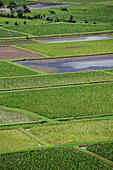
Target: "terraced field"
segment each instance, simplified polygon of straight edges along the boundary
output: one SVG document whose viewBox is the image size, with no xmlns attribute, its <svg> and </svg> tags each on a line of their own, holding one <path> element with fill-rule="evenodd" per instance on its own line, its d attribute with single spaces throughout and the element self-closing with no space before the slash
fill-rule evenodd
<svg viewBox="0 0 113 170">
<path fill-rule="evenodd" d="M 77 35 L 81 32 L 88 34 L 87 36 L 94 35 L 97 30 L 100 36 L 104 34 L 112 38 L 112 23 L 111 25 L 112 16 L 111 12 L 113 8 L 112 1 L 100 1 L 96 0 L 95 4 L 89 4 L 93 1 L 87 0 L 83 3 L 88 3 L 87 5 L 70 6 L 68 8 L 69 14 L 65 12 L 65 16 L 61 15 L 62 13 L 59 7 L 51 10 L 56 10 L 56 14 L 50 16 L 54 19 L 60 16 L 65 19 L 71 15 L 74 10 L 73 14 L 77 21 L 77 23 L 73 23 L 59 22 L 57 23 L 45 21 L 44 18 L 35 20 L 26 19 L 27 25 L 23 25 L 24 19 L 10 18 L 0 17 L 1 24 L 0 53 L 0 140 L 0 169 L 4 170 L 9 169 L 13 170 L 20 169 L 59 169 L 63 170 L 74 169 L 78 170 L 85 169 L 93 170 L 98 169 L 113 170 L 113 83 L 113 68 L 91 71 L 89 68 L 88 71 L 64 73 L 45 73 L 45 66 L 40 72 L 40 68 L 36 69 L 36 65 L 32 68 L 14 63 L 18 61 L 22 62 L 31 61 L 35 63 L 38 59 L 39 62 L 53 60 L 60 60 L 63 58 L 68 61 L 70 55 L 72 59 L 79 57 L 79 59 L 99 57 L 99 56 L 112 57 L 113 49 L 113 39 L 82 42 L 71 42 L 47 44 L 40 41 L 41 39 L 55 38 L 66 36 L 73 37 L 78 36 L 79 39 L 83 34 Z M 41 10 L 34 10 L 29 14 L 25 14 L 31 16 L 39 14 L 44 15 L 44 9 Z M 18 5 L 25 2 L 14 0 Z M 18 26 L 13 26 L 16 20 L 17 19 L 19 24 Z M 50 9 L 45 10 L 45 15 L 47 15 Z M 84 19 L 88 19 L 88 23 L 84 23 Z M 9 24 L 5 24 L 6 18 L 9 22 Z M 9 0 L 5 0 L 4 3 L 8 4 Z M 91 23 L 95 20 L 97 25 Z M 78 0 L 78 4 L 84 2 Z M 110 33 L 106 34 L 107 30 L 110 30 Z M 105 16 L 103 17 L 103 11 L 105 12 Z M 24 45 L 20 43 L 24 41 Z M 99 12 L 100 9 L 100 15 L 98 18 Z M 104 33 L 99 31 L 106 31 Z M 67 34 L 65 36 L 60 34 Z M 83 47 L 81 48 L 74 48 L 76 47 Z M 94 54 L 96 56 L 89 56 Z M 48 36 L 49 33 L 52 37 Z M 40 35 L 42 37 L 36 37 Z M 98 5 L 102 3 L 103 5 Z"/>
</svg>

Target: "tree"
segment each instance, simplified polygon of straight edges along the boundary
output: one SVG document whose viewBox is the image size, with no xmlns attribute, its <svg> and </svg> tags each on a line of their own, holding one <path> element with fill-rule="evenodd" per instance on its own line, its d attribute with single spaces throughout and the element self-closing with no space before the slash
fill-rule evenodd
<svg viewBox="0 0 113 170">
<path fill-rule="evenodd" d="M 26 13 L 24 14 L 29 13 L 31 12 L 29 8 L 25 5 L 23 5 L 23 13 Z"/>
<path fill-rule="evenodd" d="M 2 1 L 0 0 L 0 8 L 4 5 Z"/>
<path fill-rule="evenodd" d="M 23 10 L 21 9 L 17 9 L 16 13 L 17 11 L 17 16 L 18 18 L 22 18 L 23 12 Z"/>
<path fill-rule="evenodd" d="M 16 10 L 16 4 L 14 2 L 10 2 L 8 6 L 6 7 L 9 8 L 12 16 L 13 16 L 13 15 Z"/>
</svg>

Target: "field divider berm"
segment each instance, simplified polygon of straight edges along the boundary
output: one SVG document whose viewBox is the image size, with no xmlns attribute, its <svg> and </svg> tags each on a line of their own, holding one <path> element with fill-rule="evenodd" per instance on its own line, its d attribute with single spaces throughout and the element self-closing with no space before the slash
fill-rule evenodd
<svg viewBox="0 0 113 170">
<path fill-rule="evenodd" d="M 17 129 L 26 135 L 30 137 L 36 141 L 41 145 L 38 146 L 42 145 L 40 146 L 50 146 L 52 145 L 48 143 L 37 136 L 33 134 L 29 131 L 25 129 L 21 128 Z"/>
<path fill-rule="evenodd" d="M 51 57 L 47 55 L 42 53 L 31 50 L 30 50 L 26 48 L 21 47 L 14 45 L 10 45 L 13 47 L 24 50 L 37 54 L 41 55 L 45 57 Z"/>
<path fill-rule="evenodd" d="M 15 32 L 23 34 L 25 34 L 25 37 L 27 35 L 32 36 L 33 36 L 33 35 L 26 33 L 14 30 L 6 28 L 0 27 L 0 29 L 6 30 L 9 31 Z"/>
<path fill-rule="evenodd" d="M 99 155 L 89 151 L 81 148 L 77 146 L 73 147 L 79 151 L 83 152 L 92 156 L 100 160 L 109 165 L 113 167 L 113 162 Z"/>
</svg>

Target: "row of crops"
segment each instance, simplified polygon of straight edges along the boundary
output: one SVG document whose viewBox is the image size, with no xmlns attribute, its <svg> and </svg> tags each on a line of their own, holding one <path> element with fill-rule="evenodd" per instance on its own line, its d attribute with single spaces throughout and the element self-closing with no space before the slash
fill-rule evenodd
<svg viewBox="0 0 113 170">
<path fill-rule="evenodd" d="M 21 70 L 25 70 L 23 68 L 19 68 L 16 66 L 14 66 L 12 64 L 10 68 L 8 66 L 9 66 L 9 63 L 4 65 L 4 63 L 1 65 L 5 68 L 3 69 L 1 66 L 1 75 L 3 72 L 3 77 L 5 73 L 6 74 L 3 70 L 8 71 L 8 75 L 12 77 L 4 77 L 0 78 L 0 89 L 14 89 L 18 88 L 21 89 L 21 88 L 46 87 L 66 85 L 83 84 L 98 82 L 112 81 L 113 77 L 113 75 L 108 72 L 104 71 L 95 71 L 85 72 L 71 73 L 55 74 L 41 75 L 37 75 L 35 72 L 27 70 L 23 71 Z M 20 75 L 22 72 L 23 76 L 15 76 L 17 75 L 15 74 Z M 35 75 L 31 75 L 30 77 L 30 73 Z M 9 72 L 8 69 L 8 68 L 10 70 Z M 13 69 L 11 69 L 12 66 Z M 29 76 L 26 75 L 29 74 Z"/>
<path fill-rule="evenodd" d="M 30 152 L 16 153 L 2 155 L 0 161 L 2 170 L 3 169 L 18 169 L 21 167 L 22 170 L 27 169 L 42 169 L 46 170 L 53 169 L 69 169 L 67 170 L 73 169 L 77 169 L 83 170 L 81 169 L 86 169 L 90 170 L 91 169 L 93 170 L 98 169 L 111 170 L 112 168 L 108 165 L 99 160 L 94 157 L 90 156 L 85 153 L 80 152 L 73 148 L 55 148 L 57 149 L 53 149 L 39 150 Z"/>
<path fill-rule="evenodd" d="M 4 59 L 4 61 L 0 61 L 0 169 L 7 170 L 29 169 L 38 170 L 55 170 L 59 169 L 64 170 L 72 169 L 81 170 L 94 170 L 98 169 L 109 170 L 113 170 L 113 112 L 112 114 L 113 107 L 112 103 L 113 99 L 112 90 L 113 92 L 113 70 L 93 71 L 73 73 L 53 74 L 48 74 L 39 72 L 35 70 L 22 66 L 16 64 Z M 26 24 L 23 25 L 24 20 L 15 18 L 0 18 L 2 28 L 0 30 L 0 37 L 27 36 L 31 34 L 36 36 L 41 35 L 87 32 L 112 30 L 112 16 L 111 12 L 113 8 L 112 6 L 104 5 L 95 5 L 93 9 L 91 5 L 84 5 L 82 6 L 75 6 L 69 7 L 69 12 L 62 16 L 63 18 L 68 17 L 73 14 L 77 21 L 76 23 L 70 23 L 64 22 L 60 23 L 48 22 L 43 20 L 30 20 L 26 19 Z M 46 55 L 58 56 L 73 55 L 84 55 L 93 53 L 111 53 L 113 41 L 112 40 L 108 40 L 88 42 L 49 44 L 44 43 L 35 45 L 18 45 L 18 49 L 22 47 L 37 53 L 44 53 Z M 43 15 L 49 10 L 32 11 L 31 14 L 25 14 L 31 16 L 39 13 Z M 52 18 L 59 17 L 62 13 L 61 9 L 56 9 L 56 14 Z M 88 19 L 88 24 L 84 23 L 84 19 Z M 9 3 L 9 0 L 4 0 L 4 4 Z M 19 22 L 17 26 L 13 25 L 16 21 Z M 7 49 L 6 53 L 13 53 L 13 51 L 8 51 Z M 95 24 L 92 24 L 93 21 L 99 22 Z M 85 2 L 91 2 L 93 1 L 87 0 Z M 21 0 L 20 3 L 26 3 Z M 26 37 L 26 41 L 30 38 Z M 18 0 L 13 1 L 18 3 Z M 71 49 L 70 47 L 76 47 Z"/>
</svg>

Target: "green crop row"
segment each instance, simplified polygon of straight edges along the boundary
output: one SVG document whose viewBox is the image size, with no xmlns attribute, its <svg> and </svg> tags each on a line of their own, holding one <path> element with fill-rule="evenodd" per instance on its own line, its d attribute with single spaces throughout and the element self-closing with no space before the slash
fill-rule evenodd
<svg viewBox="0 0 113 170">
<path fill-rule="evenodd" d="M 87 169 L 91 169 L 93 170 L 98 169 L 111 170 L 112 168 L 101 161 L 85 153 L 80 152 L 73 148 L 58 148 L 54 149 L 49 149 L 34 151 L 18 153 L 16 153 L 1 155 L 0 163 L 3 170 L 8 169 L 18 169 L 21 167 L 22 170 L 27 169 L 32 169 L 55 170 L 59 169 L 63 170 L 64 169 L 68 170 L 73 169 L 80 169 L 78 170 Z"/>
<path fill-rule="evenodd" d="M 89 55 L 100 54 L 109 53 L 113 53 L 113 39 L 108 39 L 106 40 L 99 40 L 91 41 L 77 42 L 73 42 L 57 43 L 52 43 L 44 44 L 46 43 L 41 44 L 25 45 L 19 45 L 19 47 L 23 47 L 23 48 L 38 52 L 51 56 L 59 57 L 60 56 L 72 56 Z M 70 48 L 73 47 L 75 48 Z"/>
<path fill-rule="evenodd" d="M 104 144 L 97 144 L 87 145 L 86 149 L 97 154 L 102 156 L 112 161 L 113 161 L 113 143 L 104 143 L 106 144 L 102 143 Z"/>
<path fill-rule="evenodd" d="M 93 85 L 84 85 L 67 87 L 53 88 L 48 89 L 32 90 L 23 91 L 11 92 L 7 93 L 9 92 L 0 93 L 0 104 L 8 106 L 21 108 L 29 110 L 51 118 L 70 117 L 75 116 L 73 117 L 80 116 L 97 115 L 104 114 L 108 114 L 113 112 L 113 107 L 112 103 L 113 99 L 112 93 L 113 87 L 113 83 L 112 83 L 105 84 Z"/>
<path fill-rule="evenodd" d="M 31 70 L 20 67 L 15 64 L 6 62 L 4 61 L 0 61 L 0 77 L 7 77 L 20 76 L 27 75 L 31 75 L 38 74 L 34 71 L 31 71 Z"/>
<path fill-rule="evenodd" d="M 96 82 L 113 81 L 113 75 L 108 73 L 104 71 L 90 71 L 86 72 L 82 72 L 70 73 L 54 74 L 42 75 L 37 75 L 13 77 L 0 78 L 0 89 L 11 89 L 22 88 L 39 87 L 54 86 L 67 85 L 80 84 Z M 14 75 L 15 73 L 16 69 L 15 68 Z M 14 74 L 11 74 L 9 75 L 13 75 Z"/>
<path fill-rule="evenodd" d="M 36 147 L 38 146 L 37 142 L 28 136 L 27 136 L 21 132 L 17 130 L 0 130 L 0 139 L 1 137 L 0 144 L 0 150 L 6 150 L 20 148 L 32 147 Z"/>
</svg>

